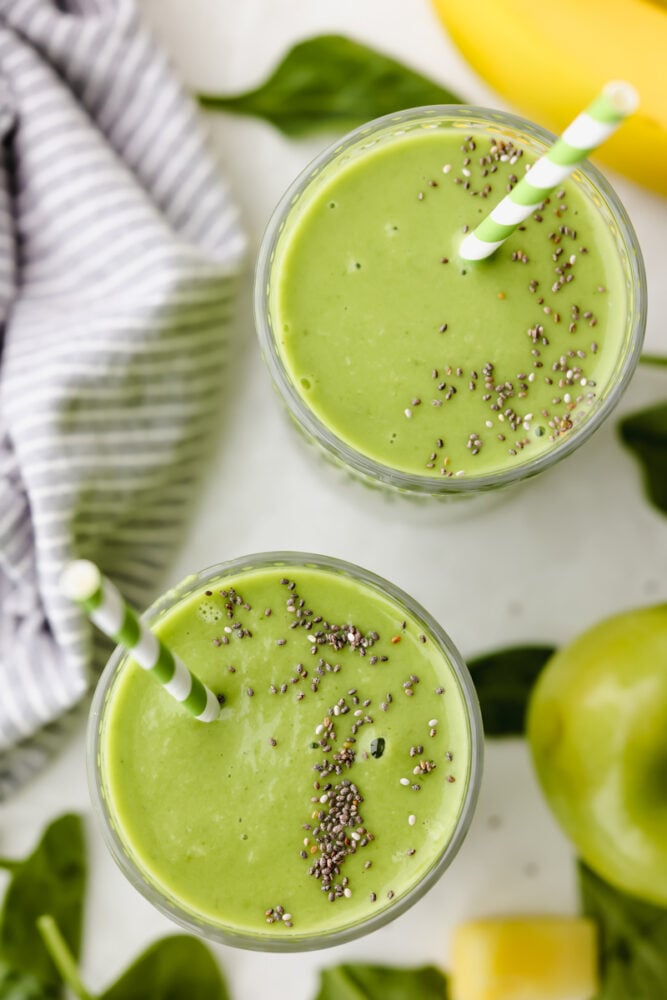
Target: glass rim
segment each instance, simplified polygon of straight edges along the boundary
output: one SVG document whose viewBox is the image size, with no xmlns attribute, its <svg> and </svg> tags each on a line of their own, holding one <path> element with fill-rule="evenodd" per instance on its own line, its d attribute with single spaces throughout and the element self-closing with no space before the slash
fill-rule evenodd
<svg viewBox="0 0 667 1000">
<path fill-rule="evenodd" d="M 449 663 L 458 685 L 467 722 L 470 741 L 468 782 L 452 834 L 429 869 L 402 897 L 376 914 L 339 929 L 319 934 L 278 938 L 221 927 L 181 905 L 145 873 L 114 826 L 111 810 L 105 798 L 101 751 L 104 714 L 113 686 L 130 654 L 121 647 L 114 649 L 97 683 L 89 713 L 86 740 L 88 786 L 94 814 L 110 853 L 127 879 L 153 906 L 187 930 L 219 943 L 256 951 L 289 953 L 323 949 L 354 940 L 388 924 L 416 903 L 440 878 L 456 856 L 469 828 L 479 794 L 484 752 L 483 727 L 477 694 L 465 660 L 446 632 L 426 609 L 398 586 L 380 576 L 353 563 L 330 556 L 290 550 L 257 553 L 214 564 L 186 577 L 155 600 L 141 617 L 149 625 L 207 583 L 247 570 L 286 566 L 311 566 L 344 574 L 369 586 L 403 605 L 430 634 Z"/>
<path fill-rule="evenodd" d="M 270 217 L 261 242 L 256 265 L 253 294 L 255 323 L 262 354 L 274 385 L 293 419 L 330 456 L 368 481 L 378 482 L 404 493 L 426 496 L 470 495 L 520 482 L 550 468 L 575 450 L 593 435 L 617 405 L 626 388 L 639 360 L 645 332 L 647 307 L 647 282 L 642 253 L 634 227 L 617 193 L 601 171 L 587 160 L 578 166 L 573 175 L 581 175 L 600 195 L 618 228 L 618 234 L 625 248 L 631 289 L 628 311 L 633 317 L 626 325 L 626 349 L 616 381 L 611 384 L 597 407 L 554 448 L 532 459 L 507 469 L 476 475 L 445 479 L 397 470 L 362 453 L 338 436 L 316 415 L 296 389 L 277 350 L 268 316 L 267 296 L 272 260 L 283 227 L 296 200 L 319 175 L 323 168 L 366 137 L 404 123 L 436 120 L 466 123 L 480 127 L 490 124 L 504 125 L 523 134 L 547 150 L 558 138 L 554 133 L 516 114 L 476 105 L 450 105 L 442 104 L 410 108 L 376 118 L 358 127 L 330 144 L 308 163 L 287 188 Z"/>
</svg>

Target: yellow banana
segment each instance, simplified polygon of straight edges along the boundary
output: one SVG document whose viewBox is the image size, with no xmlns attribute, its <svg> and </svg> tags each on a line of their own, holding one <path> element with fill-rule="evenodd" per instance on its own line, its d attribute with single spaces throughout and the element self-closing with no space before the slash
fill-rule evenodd
<svg viewBox="0 0 667 1000">
<path fill-rule="evenodd" d="M 639 183 L 667 195 L 667 90 L 665 70 L 667 63 L 667 8 L 663 0 L 555 0 L 551 3 L 534 0 L 433 0 L 434 7 L 456 45 L 483 79 L 526 116 L 558 133 L 582 110 L 605 82 L 612 79 L 624 79 L 634 84 L 640 95 L 640 108 L 594 157 Z"/>
</svg>

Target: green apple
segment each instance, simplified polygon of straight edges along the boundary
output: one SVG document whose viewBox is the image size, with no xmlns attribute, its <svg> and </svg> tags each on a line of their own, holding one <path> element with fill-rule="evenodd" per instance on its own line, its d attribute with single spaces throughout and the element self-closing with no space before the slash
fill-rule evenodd
<svg viewBox="0 0 667 1000">
<path fill-rule="evenodd" d="M 553 812 L 582 857 L 594 871 L 614 886 L 657 904 L 667 906 L 667 604 L 617 615 L 595 626 L 551 657 L 539 678 L 528 706 L 527 732 L 538 777 Z"/>
</svg>

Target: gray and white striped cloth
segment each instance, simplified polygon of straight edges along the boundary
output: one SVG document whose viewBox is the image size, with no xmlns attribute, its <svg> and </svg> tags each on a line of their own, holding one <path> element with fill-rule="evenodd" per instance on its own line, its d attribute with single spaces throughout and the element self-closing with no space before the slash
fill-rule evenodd
<svg viewBox="0 0 667 1000">
<path fill-rule="evenodd" d="M 205 144 L 193 104 L 174 79 L 166 59 L 141 23 L 132 0 L 0 0 L 0 321 L 3 337 L 0 365 L 0 799 L 40 765 L 62 732 L 62 717 L 83 697 L 97 659 L 90 629 L 81 612 L 59 597 L 57 582 L 64 562 L 74 556 L 91 558 L 116 580 L 129 600 L 144 606 L 171 552 L 215 422 L 227 321 L 245 245 L 236 213 Z"/>
</svg>

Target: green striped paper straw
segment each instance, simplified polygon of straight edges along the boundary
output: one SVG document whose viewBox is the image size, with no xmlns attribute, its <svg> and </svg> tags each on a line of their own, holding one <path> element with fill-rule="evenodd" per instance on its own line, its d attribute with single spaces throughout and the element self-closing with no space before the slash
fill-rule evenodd
<svg viewBox="0 0 667 1000">
<path fill-rule="evenodd" d="M 161 684 L 169 694 L 199 721 L 210 722 L 217 720 L 220 714 L 220 703 L 211 690 L 189 670 L 181 660 L 144 624 L 127 604 L 116 586 L 104 576 L 95 564 L 87 560 L 74 560 L 65 567 L 60 582 L 62 593 L 84 609 L 93 623 L 105 634 L 130 653 L 135 661 Z"/>
<path fill-rule="evenodd" d="M 631 85 L 622 81 L 614 81 L 606 84 L 598 96 L 568 127 L 546 154 L 534 163 L 526 175 L 462 243 L 458 254 L 466 261 L 477 261 L 491 256 L 527 217 L 536 210 L 550 193 L 560 184 L 596 149 L 613 134 L 626 117 L 634 111 L 638 104 L 638 94 Z"/>
</svg>

